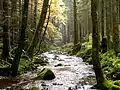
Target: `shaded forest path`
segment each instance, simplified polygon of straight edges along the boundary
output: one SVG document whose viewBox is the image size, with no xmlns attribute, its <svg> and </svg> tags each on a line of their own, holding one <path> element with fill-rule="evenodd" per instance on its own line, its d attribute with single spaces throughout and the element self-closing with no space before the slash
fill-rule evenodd
<svg viewBox="0 0 120 90">
<path fill-rule="evenodd" d="M 47 66 L 43 66 L 49 68 L 55 73 L 56 78 L 53 80 L 43 81 L 45 80 L 40 80 L 33 82 L 30 83 L 23 88 L 28 88 L 37 87 L 41 89 L 42 88 L 44 90 L 91 90 L 90 87 L 92 87 L 93 83 L 95 83 L 95 75 L 92 69 L 92 66 L 91 65 L 87 65 L 83 62 L 82 58 L 77 57 L 73 56 L 64 55 L 60 54 L 56 54 L 55 52 L 47 52 L 42 54 L 42 57 L 44 57 L 44 60 L 48 60 L 49 64 Z M 30 73 L 26 73 L 25 76 L 28 77 L 32 76 L 33 74 L 29 72 Z M 38 67 L 38 68 L 42 68 L 40 67 L 42 66 Z"/>
</svg>

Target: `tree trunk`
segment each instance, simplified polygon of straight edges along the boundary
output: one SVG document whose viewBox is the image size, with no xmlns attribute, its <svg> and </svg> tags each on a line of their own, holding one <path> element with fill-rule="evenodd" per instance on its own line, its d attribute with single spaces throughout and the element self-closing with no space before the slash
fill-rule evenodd
<svg viewBox="0 0 120 90">
<path fill-rule="evenodd" d="M 24 50 L 25 38 L 25 32 L 27 25 L 28 12 L 28 8 L 29 0 L 24 0 L 24 4 L 22 18 L 22 23 L 20 33 L 20 37 L 17 50 L 16 53 L 16 55 L 15 55 L 13 63 L 11 67 L 12 71 L 12 76 L 16 76 L 17 74 L 18 69 L 21 56 L 22 52 L 23 48 Z"/>
<path fill-rule="evenodd" d="M 11 0 L 12 3 L 11 8 L 11 30 L 10 30 L 12 34 L 11 39 L 10 43 L 11 41 L 11 45 L 15 45 L 17 41 L 17 35 L 16 35 L 18 32 L 18 28 L 19 30 L 18 25 L 18 21 L 17 8 L 17 1 L 19 0 Z"/>
<path fill-rule="evenodd" d="M 104 21 L 105 17 L 105 0 L 102 0 L 101 3 L 101 9 L 102 7 L 101 12 L 101 30 L 102 28 L 101 32 L 102 36 L 101 49 L 103 53 L 107 51 L 105 51 L 104 42 L 107 43 L 103 40 L 105 40 L 105 28 L 104 30 L 105 24 L 105 19 Z"/>
<path fill-rule="evenodd" d="M 118 10 L 119 5 L 118 1 L 120 0 L 114 0 L 113 3 L 113 47 L 116 54 L 119 53 L 119 28 L 118 30 L 119 22 L 119 8 Z"/>
<path fill-rule="evenodd" d="M 9 30 L 9 5 L 10 1 L 8 0 L 4 0 L 3 3 L 3 10 L 4 10 L 3 14 L 4 18 L 3 31 L 3 47 L 2 58 L 5 60 L 7 60 L 9 56 L 9 34 L 8 36 Z"/>
<path fill-rule="evenodd" d="M 74 5 L 74 44 L 75 46 L 78 42 L 78 36 L 77 23 L 77 11 L 76 0 L 74 0 L 73 4 L 74 3 L 73 7 Z"/>
<path fill-rule="evenodd" d="M 40 36 L 42 32 L 42 28 L 43 28 L 46 17 L 47 11 L 49 4 L 49 0 L 44 0 L 42 10 L 39 21 L 38 26 L 37 24 L 37 29 L 36 29 L 33 37 L 29 47 L 28 46 L 27 52 L 28 56 L 31 56 L 32 57 L 34 50 L 36 47 L 39 41 L 39 36 Z"/>
<path fill-rule="evenodd" d="M 37 18 L 37 4 L 38 0 L 34 0 L 34 27 L 36 30 L 37 20 L 36 22 Z"/>
<path fill-rule="evenodd" d="M 107 42 L 107 50 L 110 50 L 111 48 L 110 36 L 111 34 L 111 25 L 110 27 L 111 23 L 111 17 L 110 16 L 111 12 L 111 8 L 110 7 L 111 1 L 110 0 L 105 2 L 107 3 L 106 10 L 106 28 Z"/>
<path fill-rule="evenodd" d="M 97 7 L 98 9 L 97 5 L 97 1 L 99 0 L 91 0 L 91 9 L 92 23 L 93 27 L 92 25 L 93 29 L 92 34 L 93 43 L 92 41 L 92 56 L 93 64 L 93 68 L 95 72 L 97 83 L 99 85 L 103 83 L 105 79 L 104 80 L 103 72 L 102 71 L 100 62 L 99 57 L 99 48 L 100 50 L 99 43 L 100 45 L 99 38 L 98 24 L 97 15 Z"/>
</svg>

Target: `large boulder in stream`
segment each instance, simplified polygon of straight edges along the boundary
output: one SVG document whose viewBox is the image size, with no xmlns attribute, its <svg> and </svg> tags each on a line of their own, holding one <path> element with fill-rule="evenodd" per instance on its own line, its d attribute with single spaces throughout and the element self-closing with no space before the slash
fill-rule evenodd
<svg viewBox="0 0 120 90">
<path fill-rule="evenodd" d="M 35 79 L 40 80 L 51 80 L 55 78 L 55 76 L 53 72 L 48 68 L 46 68 L 42 69 L 39 73 L 38 71 L 37 78 Z"/>
</svg>

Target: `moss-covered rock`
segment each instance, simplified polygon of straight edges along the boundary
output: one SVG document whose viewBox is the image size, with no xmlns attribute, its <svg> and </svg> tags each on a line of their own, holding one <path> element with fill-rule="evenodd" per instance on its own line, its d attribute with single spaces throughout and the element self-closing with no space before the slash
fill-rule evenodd
<svg viewBox="0 0 120 90">
<path fill-rule="evenodd" d="M 39 72 L 38 73 L 36 79 L 39 80 L 51 80 L 55 78 L 55 76 L 53 72 L 48 68 L 45 68 L 43 69 Z"/>
<path fill-rule="evenodd" d="M 40 89 L 36 87 L 32 87 L 31 90 L 38 90 Z"/>
</svg>

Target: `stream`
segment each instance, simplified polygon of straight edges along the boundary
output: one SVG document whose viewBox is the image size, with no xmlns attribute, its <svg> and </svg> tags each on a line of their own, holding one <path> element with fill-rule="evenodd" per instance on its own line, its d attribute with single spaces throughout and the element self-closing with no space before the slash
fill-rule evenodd
<svg viewBox="0 0 120 90">
<path fill-rule="evenodd" d="M 24 86 L 23 88 L 28 89 L 33 88 L 31 87 L 36 87 L 40 89 L 38 90 L 98 90 L 96 89 L 89 89 L 91 88 L 94 83 L 95 85 L 95 75 L 92 68 L 94 68 L 90 65 L 88 65 L 84 62 L 83 62 L 82 58 L 73 56 L 58 54 L 55 53 L 51 51 L 52 52 L 46 52 L 42 54 L 42 57 L 44 57 L 44 60 L 48 60 L 49 64 L 45 66 L 44 67 L 50 68 L 54 73 L 56 77 L 54 80 L 38 80 L 34 82 L 31 82 Z M 23 75 L 28 78 L 29 77 L 35 77 L 36 75 L 35 73 L 29 72 Z M 43 66 L 39 66 L 38 69 L 38 70 L 42 68 L 43 68 Z"/>
</svg>

